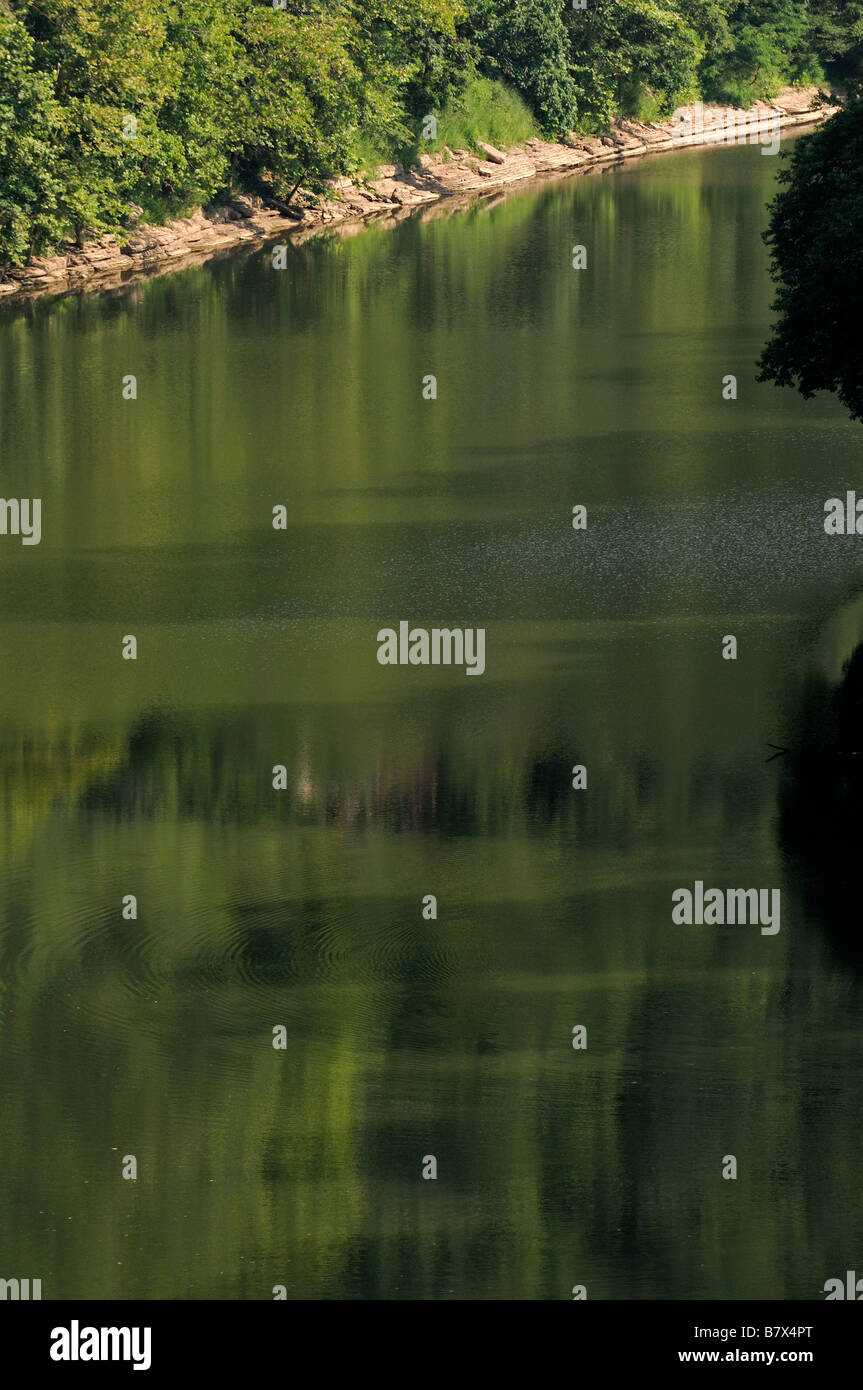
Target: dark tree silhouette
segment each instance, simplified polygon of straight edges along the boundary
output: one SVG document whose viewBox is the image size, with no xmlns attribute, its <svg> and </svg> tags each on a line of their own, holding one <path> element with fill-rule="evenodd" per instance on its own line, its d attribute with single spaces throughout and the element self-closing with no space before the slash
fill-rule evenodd
<svg viewBox="0 0 863 1390">
<path fill-rule="evenodd" d="M 860 349 L 860 316 L 863 309 L 863 102 L 858 101 L 832 118 L 825 126 L 800 141 L 779 177 L 783 187 L 772 205 L 769 229 L 764 235 L 773 257 L 772 274 L 779 291 L 774 306 L 779 316 L 771 339 L 761 357 L 759 379 L 797 387 L 807 399 L 819 390 L 834 391 L 855 419 L 863 419 L 863 354 Z"/>
</svg>

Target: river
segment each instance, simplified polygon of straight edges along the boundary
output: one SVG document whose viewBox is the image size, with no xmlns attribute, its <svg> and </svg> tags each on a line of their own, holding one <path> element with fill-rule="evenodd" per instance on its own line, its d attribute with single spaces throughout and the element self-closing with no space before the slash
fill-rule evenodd
<svg viewBox="0 0 863 1390">
<path fill-rule="evenodd" d="M 755 382 L 773 298 L 762 235 L 780 161 L 751 148 L 689 151 L 538 186 L 448 212 L 291 247 L 282 271 L 264 248 L 113 292 L 1 309 L 2 493 L 43 499 L 40 545 L 0 536 L 0 765 L 3 847 L 0 869 L 0 1277 L 42 1278 L 42 1298 L 315 1299 L 568 1299 L 808 1299 L 863 1260 L 860 1160 L 861 966 L 822 901 L 820 868 L 790 850 L 782 824 L 790 761 L 766 747 L 795 748 L 811 682 L 823 678 L 824 633 L 861 590 L 859 540 L 824 535 L 824 503 L 862 481 L 863 433 L 835 404 Z M 377 631 L 410 625 L 486 630 L 485 672 L 378 664 Z M 674 924 L 671 893 L 695 885 L 781 890 L 781 930 Z"/>
</svg>

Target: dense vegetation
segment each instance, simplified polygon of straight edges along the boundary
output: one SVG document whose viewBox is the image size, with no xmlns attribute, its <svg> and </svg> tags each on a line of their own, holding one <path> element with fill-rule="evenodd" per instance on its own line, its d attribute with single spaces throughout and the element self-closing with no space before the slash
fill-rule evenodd
<svg viewBox="0 0 863 1390">
<path fill-rule="evenodd" d="M 661 116 L 685 98 L 727 99 L 747 104 L 789 81 L 853 81 L 863 53 L 863 0 L 588 0 L 583 10 L 557 0 L 249 0 L 0 0 L 0 263 L 20 263 L 34 253 L 127 225 L 134 208 L 155 219 L 245 188 L 288 200 L 299 185 L 317 191 L 332 174 L 356 173 L 382 155 L 409 160 L 420 146 L 424 115 L 440 117 L 438 138 L 521 137 L 531 128 L 554 134 L 574 128 L 600 130 L 617 113 Z"/>
<path fill-rule="evenodd" d="M 858 102 L 837 114 L 825 126 L 796 145 L 793 156 L 779 176 L 783 186 L 772 207 L 766 239 L 773 253 L 773 275 L 779 289 L 775 306 L 779 316 L 773 335 L 762 357 L 762 377 L 782 385 L 796 385 L 806 398 L 821 390 L 835 391 L 855 419 L 863 420 L 863 368 L 859 348 L 859 310 L 863 297 L 863 196 L 860 180 L 863 166 L 863 103 Z"/>
</svg>

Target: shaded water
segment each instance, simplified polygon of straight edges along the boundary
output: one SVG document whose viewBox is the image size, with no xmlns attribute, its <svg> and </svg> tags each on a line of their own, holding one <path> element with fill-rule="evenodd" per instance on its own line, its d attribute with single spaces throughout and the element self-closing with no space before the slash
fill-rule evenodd
<svg viewBox="0 0 863 1390">
<path fill-rule="evenodd" d="M 460 214 L 293 248 L 281 273 L 264 250 L 110 295 L 6 309 L 0 319 L 3 495 L 43 498 L 42 544 L 0 537 L 0 766 L 3 849 L 0 864 L 0 1277 L 41 1277 L 44 1298 L 269 1298 L 278 1283 L 294 1298 L 568 1298 L 577 1283 L 593 1298 L 811 1298 L 862 1260 L 860 973 L 820 906 L 823 867 L 789 850 L 779 822 L 786 759 L 767 765 L 765 743 L 795 744 L 826 632 L 860 589 L 859 541 L 823 535 L 823 501 L 859 483 L 863 433 L 834 405 L 754 383 L 772 298 L 761 237 L 778 162 L 743 149 L 692 152 L 534 189 Z M 376 631 L 405 619 L 419 626 L 485 626 L 486 673 L 378 666 Z M 782 889 L 782 930 L 673 926 L 670 893 L 694 883 Z M 588 247 L 588 271 L 571 270 L 573 244 Z M 137 635 L 138 661 L 121 660 L 123 635 Z M 422 920 L 423 895 L 438 895 L 438 921 Z M 725 374 L 738 375 L 740 399 L 722 401 Z M 588 506 L 588 531 L 571 529 L 574 504 Z M 588 790 L 570 788 L 575 763 L 588 766 Z M 138 400 L 122 400 L 121 377 L 136 374 Z M 423 1156 L 437 1156 L 438 1181 L 421 1179 Z M 122 919 L 123 895 L 137 895 L 138 920 Z M 720 657 L 726 633 L 739 641 L 737 662 Z M 736 1183 L 720 1177 L 725 1154 L 740 1164 Z M 423 401 L 421 379 L 433 372 L 439 399 Z M 272 790 L 273 765 L 287 767 L 288 790 Z M 574 1025 L 587 1026 L 588 1050 L 572 1050 Z M 120 1177 L 127 1154 L 138 1160 L 137 1182 Z M 288 507 L 287 531 L 270 525 L 278 503 Z"/>
</svg>

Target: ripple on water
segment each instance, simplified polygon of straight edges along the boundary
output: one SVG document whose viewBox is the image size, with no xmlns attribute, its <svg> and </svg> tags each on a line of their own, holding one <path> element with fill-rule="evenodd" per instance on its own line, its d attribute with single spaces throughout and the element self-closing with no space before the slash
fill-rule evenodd
<svg viewBox="0 0 863 1390">
<path fill-rule="evenodd" d="M 354 1019 L 374 1022 L 381 1000 L 402 987 L 430 989 L 453 976 L 458 968 L 458 955 L 437 937 L 431 938 L 420 924 L 406 923 L 391 904 L 380 904 L 380 916 L 360 910 L 351 902 L 298 904 L 289 900 L 208 904 L 183 915 L 178 927 L 143 930 L 114 959 L 103 941 L 100 961 L 122 987 L 107 998 L 95 989 L 88 996 L 88 1010 L 121 1028 L 129 1023 L 124 1008 L 137 1015 L 139 1005 L 153 999 L 183 998 L 186 1007 L 196 1009 L 206 1000 L 205 1026 L 249 1031 L 261 1014 L 272 1027 L 274 1007 L 291 1008 L 292 996 L 314 994 L 323 1002 L 350 993 L 360 996 L 352 1007 Z M 105 932 L 115 926 L 114 915 L 102 925 Z"/>
</svg>

